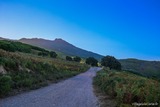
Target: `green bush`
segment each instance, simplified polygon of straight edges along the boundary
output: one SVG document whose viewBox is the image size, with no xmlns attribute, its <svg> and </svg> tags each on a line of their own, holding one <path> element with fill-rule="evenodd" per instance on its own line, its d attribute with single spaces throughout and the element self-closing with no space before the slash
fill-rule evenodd
<svg viewBox="0 0 160 107">
<path fill-rule="evenodd" d="M 10 71 L 15 70 L 19 69 L 18 68 L 18 61 L 17 63 L 16 59 L 12 59 L 1 57 L 0 58 L 0 65 L 3 65 L 6 70 L 12 70 Z"/>
<path fill-rule="evenodd" d="M 5 63 L 5 68 L 9 68 L 11 70 L 17 70 L 18 68 L 18 64 L 14 61 L 10 59 L 8 59 Z"/>
<path fill-rule="evenodd" d="M 32 87 L 33 82 L 31 78 L 26 78 L 22 81 L 23 87 L 30 87 L 28 88 Z"/>
<path fill-rule="evenodd" d="M 81 61 L 81 58 L 77 56 L 73 58 L 74 61 L 79 62 Z"/>
<path fill-rule="evenodd" d="M 6 75 L 7 76 L 4 75 L 2 76 L 0 76 L 0 96 L 6 95 L 7 94 L 11 91 L 12 81 L 11 77 Z"/>
<path fill-rule="evenodd" d="M 106 56 L 102 58 L 101 61 L 101 65 L 107 67 L 109 67 L 111 69 L 121 70 L 121 65 L 119 61 L 115 58 L 112 56 Z"/>
<path fill-rule="evenodd" d="M 66 60 L 68 61 L 72 61 L 73 60 L 72 57 L 68 56 L 66 56 Z"/>
<path fill-rule="evenodd" d="M 86 64 L 93 66 L 98 66 L 98 59 L 97 61 L 94 57 L 90 57 L 86 59 Z"/>
<path fill-rule="evenodd" d="M 6 65 L 4 64 L 5 62 L 5 58 L 4 57 L 0 57 L 0 65 L 4 65 L 2 66 Z"/>
<path fill-rule="evenodd" d="M 50 57 L 54 58 L 58 57 L 57 56 L 56 52 L 51 51 L 50 53 Z"/>
</svg>

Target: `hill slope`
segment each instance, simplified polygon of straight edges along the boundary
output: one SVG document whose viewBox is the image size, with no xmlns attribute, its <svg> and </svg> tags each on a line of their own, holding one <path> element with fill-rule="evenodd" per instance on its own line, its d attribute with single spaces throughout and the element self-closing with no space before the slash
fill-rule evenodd
<svg viewBox="0 0 160 107">
<path fill-rule="evenodd" d="M 53 51 L 50 51 L 34 46 L 15 41 L 4 40 L 0 40 L 0 98 L 5 96 L 9 94 L 13 95 L 20 92 L 24 90 L 35 89 L 40 87 L 46 85 L 51 82 L 55 82 L 75 75 L 80 73 L 86 71 L 88 67 L 87 65 L 76 62 L 74 62 L 63 60 L 59 58 L 53 57 Z"/>
<path fill-rule="evenodd" d="M 79 56 L 85 58 L 90 57 L 94 57 L 99 60 L 103 57 L 103 56 L 92 52 L 81 49 L 61 39 L 56 39 L 52 41 L 50 40 L 48 40 L 36 38 L 29 39 L 23 38 L 19 40 L 20 42 L 36 46 L 44 48 L 50 50 L 58 51 L 68 55 L 77 56 Z"/>
<path fill-rule="evenodd" d="M 147 61 L 135 59 L 123 59 L 119 60 L 122 65 L 122 69 L 131 71 L 137 73 L 138 73 L 145 76 L 150 77 L 156 77 L 160 78 L 160 61 Z"/>
</svg>

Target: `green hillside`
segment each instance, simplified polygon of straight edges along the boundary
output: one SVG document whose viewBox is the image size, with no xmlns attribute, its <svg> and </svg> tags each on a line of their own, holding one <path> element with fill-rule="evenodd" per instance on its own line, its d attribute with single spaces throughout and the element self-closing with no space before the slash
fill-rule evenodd
<svg viewBox="0 0 160 107">
<path fill-rule="evenodd" d="M 37 54 L 38 56 L 38 52 L 42 52 L 47 54 L 48 55 L 49 55 L 49 51 L 41 48 L 26 44 L 19 42 L 7 40 L 0 40 L 0 49 L 1 49 L 11 52 L 21 52 L 26 53 Z"/>
<path fill-rule="evenodd" d="M 84 64 L 81 64 L 77 62 L 71 62 L 58 58 L 52 57 L 52 55 L 50 51 L 44 49 L 29 45 L 17 42 L 3 40 L 2 42 L 0 39 L 0 97 L 4 97 L 4 96 L 12 94 L 13 95 L 18 92 L 26 90 L 33 89 L 46 85 L 51 82 L 56 82 L 62 79 L 64 79 L 78 74 L 87 70 L 88 66 Z"/>
<path fill-rule="evenodd" d="M 123 60 L 119 60 L 122 65 L 122 69 L 125 70 L 140 74 L 144 76 L 151 77 L 153 77 L 160 78 L 160 61 L 147 61 L 135 59 L 121 59 Z"/>
</svg>

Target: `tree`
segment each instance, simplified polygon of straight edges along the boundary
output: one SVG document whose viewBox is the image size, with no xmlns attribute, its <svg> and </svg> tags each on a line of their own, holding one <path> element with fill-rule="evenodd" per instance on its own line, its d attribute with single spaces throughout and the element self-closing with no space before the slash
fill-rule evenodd
<svg viewBox="0 0 160 107">
<path fill-rule="evenodd" d="M 81 61 L 81 58 L 77 56 L 73 58 L 74 61 L 79 62 Z"/>
<path fill-rule="evenodd" d="M 98 62 L 94 57 L 90 57 L 86 59 L 86 64 L 93 66 L 98 66 L 97 62 L 98 64 Z"/>
<path fill-rule="evenodd" d="M 58 57 L 57 56 L 56 52 L 51 51 L 50 53 L 50 57 L 54 58 Z"/>
<path fill-rule="evenodd" d="M 68 56 L 66 56 L 66 60 L 68 61 L 72 61 L 72 57 Z"/>
<path fill-rule="evenodd" d="M 102 58 L 101 61 L 101 65 L 107 67 L 109 67 L 111 69 L 121 70 L 121 64 L 120 63 L 115 57 L 111 56 L 106 56 Z"/>
</svg>

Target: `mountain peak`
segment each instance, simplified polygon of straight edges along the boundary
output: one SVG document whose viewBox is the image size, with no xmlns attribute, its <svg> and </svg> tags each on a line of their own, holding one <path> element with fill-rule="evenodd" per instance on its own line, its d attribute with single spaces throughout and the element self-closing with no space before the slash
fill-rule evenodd
<svg viewBox="0 0 160 107">
<path fill-rule="evenodd" d="M 60 42 L 66 42 L 66 41 L 60 38 L 57 38 L 53 41 Z"/>
<path fill-rule="evenodd" d="M 54 43 L 66 44 L 70 44 L 68 42 L 60 38 L 56 38 L 54 41 Z"/>
<path fill-rule="evenodd" d="M 61 38 L 56 38 L 55 41 L 58 40 L 60 40 L 65 41 Z"/>
</svg>

